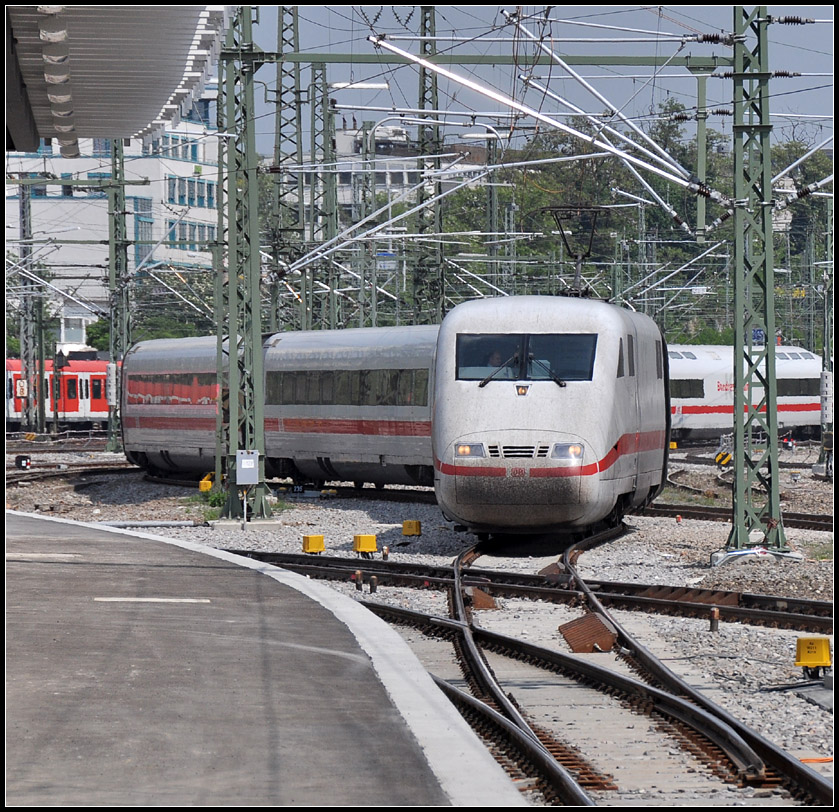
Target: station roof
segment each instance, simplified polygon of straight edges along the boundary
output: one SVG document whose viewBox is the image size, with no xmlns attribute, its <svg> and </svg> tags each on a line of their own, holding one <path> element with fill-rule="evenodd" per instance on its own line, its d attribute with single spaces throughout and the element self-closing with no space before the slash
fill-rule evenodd
<svg viewBox="0 0 839 812">
<path fill-rule="evenodd" d="M 181 109 L 209 78 L 228 19 L 227 6 L 6 6 L 6 150 L 11 151 L 34 151 L 41 138 L 57 138 L 64 157 L 74 157 L 78 150 L 76 139 L 148 137 L 179 119 Z"/>
</svg>

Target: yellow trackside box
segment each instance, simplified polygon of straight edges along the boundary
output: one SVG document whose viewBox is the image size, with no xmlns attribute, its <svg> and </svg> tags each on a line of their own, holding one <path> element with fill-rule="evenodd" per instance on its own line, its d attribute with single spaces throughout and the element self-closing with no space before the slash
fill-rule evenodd
<svg viewBox="0 0 839 812">
<path fill-rule="evenodd" d="M 421 522 L 417 520 L 404 520 L 402 531 L 403 536 L 421 536 Z"/>
<path fill-rule="evenodd" d="M 324 545 L 324 535 L 303 535 L 303 553 L 316 553 L 323 552 L 325 548 Z"/>
<path fill-rule="evenodd" d="M 355 552 L 362 553 L 377 552 L 377 537 L 373 534 L 359 534 L 354 536 L 353 549 Z"/>
<path fill-rule="evenodd" d="M 822 667 L 826 668 L 831 666 L 829 638 L 825 637 L 805 637 L 797 639 L 795 667 L 813 668 Z"/>
</svg>

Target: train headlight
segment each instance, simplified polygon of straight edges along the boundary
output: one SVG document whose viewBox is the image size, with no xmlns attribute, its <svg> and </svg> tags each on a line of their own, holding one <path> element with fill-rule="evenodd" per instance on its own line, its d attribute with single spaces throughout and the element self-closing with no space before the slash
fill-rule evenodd
<svg viewBox="0 0 839 812">
<path fill-rule="evenodd" d="M 474 444 L 457 444 L 455 447 L 455 457 L 463 457 L 480 458 L 486 456 L 483 444 L 480 443 Z"/>
<path fill-rule="evenodd" d="M 581 463 L 584 452 L 584 445 L 572 443 L 570 444 L 558 444 L 554 445 L 551 455 L 551 459 L 556 459 L 575 464 Z"/>
</svg>

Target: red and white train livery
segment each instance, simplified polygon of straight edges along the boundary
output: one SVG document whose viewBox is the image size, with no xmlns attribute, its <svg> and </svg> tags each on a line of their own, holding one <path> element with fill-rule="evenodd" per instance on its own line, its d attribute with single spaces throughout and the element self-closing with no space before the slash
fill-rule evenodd
<svg viewBox="0 0 839 812">
<path fill-rule="evenodd" d="M 57 383 L 54 379 L 52 359 L 44 362 L 48 398 L 45 404 L 45 416 L 48 422 L 53 420 L 57 409 L 59 424 L 64 427 L 79 428 L 104 428 L 107 424 L 109 414 L 107 391 L 108 362 L 98 360 L 81 360 L 71 358 L 60 372 Z M 22 376 L 20 359 L 6 359 L 6 420 L 7 430 L 14 431 L 20 429 L 23 416 L 25 389 L 27 385 Z"/>
<path fill-rule="evenodd" d="M 668 349 L 670 369 L 670 388 L 673 435 L 675 439 L 710 437 L 733 432 L 734 416 L 734 369 L 733 348 L 728 346 L 670 345 Z M 776 346 L 776 367 L 778 427 L 781 432 L 793 431 L 798 434 L 817 434 L 821 424 L 820 378 L 823 365 L 819 357 L 803 349 L 790 346 Z M 752 403 L 759 404 L 764 394 L 761 387 L 752 393 Z"/>
</svg>

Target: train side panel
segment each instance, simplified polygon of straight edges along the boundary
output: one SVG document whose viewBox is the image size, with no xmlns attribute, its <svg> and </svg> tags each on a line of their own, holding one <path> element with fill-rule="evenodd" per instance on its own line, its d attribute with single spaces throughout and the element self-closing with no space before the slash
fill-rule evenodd
<svg viewBox="0 0 839 812">
<path fill-rule="evenodd" d="M 122 427 L 125 452 L 130 461 L 149 469 L 206 473 L 214 470 L 215 462 L 217 412 L 220 402 L 216 371 L 216 339 L 212 337 L 188 339 L 147 341 L 137 344 L 126 353 L 122 373 Z"/>
<path fill-rule="evenodd" d="M 432 369 L 438 328 L 434 326 L 373 328 L 276 334 L 266 344 L 266 457 L 272 473 L 319 482 L 334 480 L 395 484 L 432 484 L 430 403 L 433 383 Z"/>
<path fill-rule="evenodd" d="M 683 438 L 698 437 L 710 437 L 734 431 L 734 363 L 732 346 L 720 346 L 670 345 L 672 412 L 674 436 Z M 778 346 L 776 350 L 776 364 L 778 427 L 781 432 L 792 430 L 816 432 L 820 424 L 821 406 L 819 392 L 821 361 L 816 355 L 796 347 Z M 763 389 L 756 386 L 751 396 L 753 404 L 757 405 L 763 397 Z"/>
</svg>

